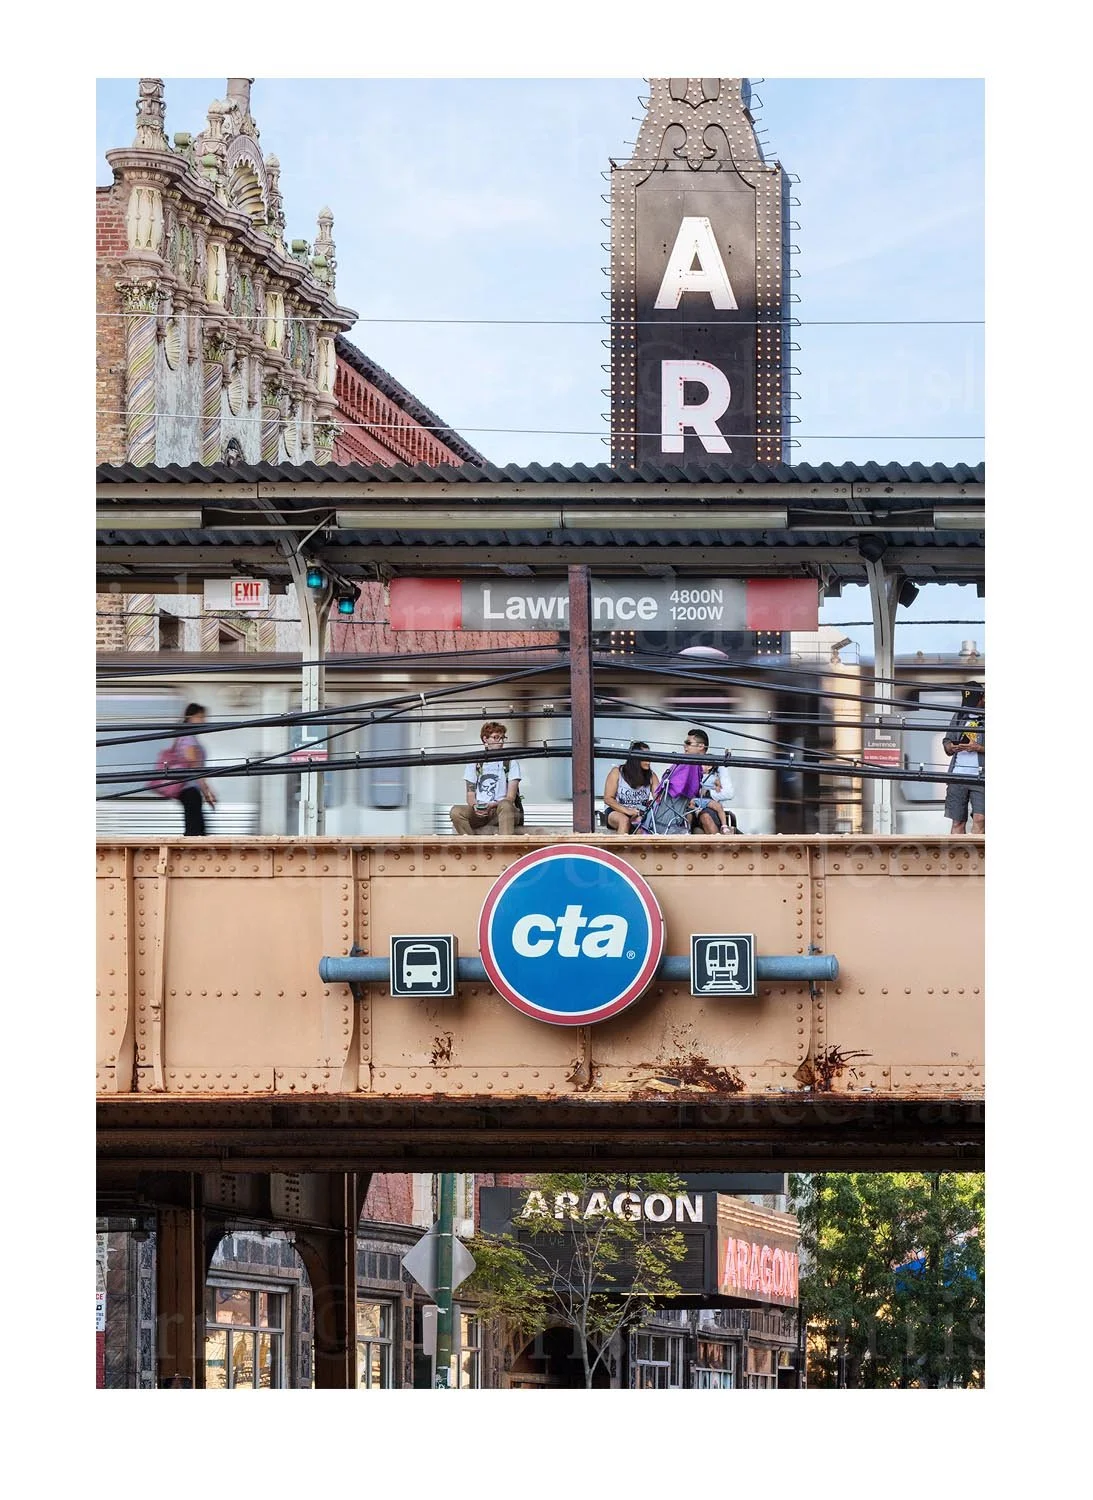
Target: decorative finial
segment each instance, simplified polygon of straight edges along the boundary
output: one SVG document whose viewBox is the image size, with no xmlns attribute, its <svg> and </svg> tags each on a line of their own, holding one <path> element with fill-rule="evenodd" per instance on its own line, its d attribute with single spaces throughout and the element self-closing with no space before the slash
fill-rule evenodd
<svg viewBox="0 0 1093 1500">
<path fill-rule="evenodd" d="M 198 139 L 200 165 L 216 189 L 217 196 L 226 201 L 225 176 L 225 158 L 227 143 L 225 132 L 227 106 L 219 100 L 212 100 L 207 111 L 207 128 Z"/>
<path fill-rule="evenodd" d="M 336 270 L 335 247 L 331 232 L 334 220 L 333 214 L 329 208 L 325 207 L 320 210 L 317 221 L 318 229 L 312 262 L 312 267 L 317 279 L 323 282 L 333 290 Z"/>
<path fill-rule="evenodd" d="M 279 187 L 280 164 L 277 156 L 270 152 L 264 159 L 267 175 L 267 191 L 268 211 L 267 228 L 276 245 L 284 249 L 285 221 L 282 196 Z"/>
<path fill-rule="evenodd" d="M 158 78 L 141 78 L 139 82 L 139 94 L 137 102 L 137 130 L 133 145 L 135 149 L 166 151 L 170 148 L 164 130 L 165 106 L 163 95 L 164 81 Z"/>
</svg>

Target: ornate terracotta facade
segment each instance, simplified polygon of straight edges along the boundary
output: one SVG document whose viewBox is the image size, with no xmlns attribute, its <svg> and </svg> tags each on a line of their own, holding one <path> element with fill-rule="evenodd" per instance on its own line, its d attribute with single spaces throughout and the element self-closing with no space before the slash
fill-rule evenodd
<svg viewBox="0 0 1093 1500">
<path fill-rule="evenodd" d="M 352 325 L 357 315 L 335 299 L 336 257 L 331 210 L 319 210 L 315 242 L 287 241 L 277 158 L 260 150 L 258 128 L 250 112 L 250 78 L 227 79 L 227 97 L 209 106 L 206 128 L 195 137 L 179 132 L 171 145 L 164 134 L 163 81 L 140 79 L 133 145 L 107 152 L 115 182 L 98 190 L 99 404 L 97 462 L 165 465 L 219 462 L 234 438 L 245 462 L 329 462 L 337 433 L 334 337 Z"/>
<path fill-rule="evenodd" d="M 106 152 L 115 180 L 96 192 L 96 463 L 211 465 L 232 457 L 247 463 L 484 463 L 482 456 L 401 384 L 343 336 L 358 315 L 335 300 L 337 259 L 330 208 L 319 209 L 314 242 L 287 238 L 278 158 L 262 151 L 250 104 L 251 78 L 228 78 L 225 99 L 211 102 L 203 132 L 165 137 L 164 80 L 139 80 L 133 145 Z M 159 618 L 164 609 L 174 618 L 194 613 L 177 600 L 127 592 L 123 580 L 98 598 L 98 647 L 107 652 L 163 649 Z M 295 602 L 275 599 L 263 634 L 247 641 L 247 650 L 299 649 Z M 179 634 L 187 650 L 216 651 L 215 620 Z"/>
</svg>

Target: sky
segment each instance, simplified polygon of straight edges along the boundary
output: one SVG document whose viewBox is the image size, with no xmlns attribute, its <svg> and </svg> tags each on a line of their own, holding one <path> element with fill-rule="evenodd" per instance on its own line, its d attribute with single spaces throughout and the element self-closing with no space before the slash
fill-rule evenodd
<svg viewBox="0 0 1093 1500">
<path fill-rule="evenodd" d="M 315 239 L 318 211 L 333 211 L 338 301 L 360 315 L 347 336 L 496 464 L 608 462 L 607 331 L 609 162 L 629 157 L 648 90 L 644 78 L 258 78 L 250 93 L 262 149 L 279 157 L 288 238 Z M 792 230 L 796 331 L 792 462 L 978 463 L 984 456 L 984 84 L 977 78 L 777 78 L 752 78 L 757 125 L 764 148 L 795 180 Z M 983 602 L 970 587 L 927 588 L 897 617 L 896 652 L 954 653 L 970 638 L 984 651 Z M 99 78 L 96 91 L 96 182 L 111 182 L 105 151 L 133 141 L 137 78 Z M 166 134 L 202 131 L 210 101 L 226 95 L 226 79 L 165 78 Z M 870 615 L 867 591 L 850 587 L 823 606 L 822 624 L 841 624 L 866 658 L 873 648 Z"/>
</svg>

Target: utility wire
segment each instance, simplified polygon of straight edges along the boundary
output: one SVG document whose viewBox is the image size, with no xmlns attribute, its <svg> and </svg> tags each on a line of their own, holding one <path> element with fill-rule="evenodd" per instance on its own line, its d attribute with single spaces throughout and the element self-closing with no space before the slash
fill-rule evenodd
<svg viewBox="0 0 1093 1500">
<path fill-rule="evenodd" d="M 544 662 L 513 665 L 508 673 L 476 683 L 455 685 L 450 691 L 480 691 L 491 683 L 511 680 L 523 675 L 567 670 L 571 659 L 567 647 L 546 645 L 488 648 L 464 652 L 448 651 L 310 659 L 269 662 L 177 663 L 133 663 L 101 667 L 97 677 L 100 684 L 122 683 L 134 678 L 183 676 L 197 677 L 251 673 L 287 673 L 294 676 L 301 667 L 320 666 L 347 672 L 364 669 L 371 673 L 393 670 L 419 671 L 441 666 L 446 670 L 472 670 L 478 658 L 495 659 L 549 651 L 552 658 Z M 891 703 L 890 699 L 868 698 L 846 691 L 813 687 L 799 679 L 813 677 L 820 680 L 833 675 L 832 664 L 821 661 L 786 662 L 784 652 L 760 657 L 748 652 L 745 661 L 710 662 L 700 669 L 681 663 L 677 652 L 648 652 L 623 657 L 594 650 L 593 663 L 596 672 L 632 673 L 648 671 L 654 675 L 697 684 L 750 689 L 769 688 L 791 693 L 838 697 L 854 702 Z M 871 683 L 899 687 L 908 693 L 941 687 L 935 678 L 889 677 L 867 670 Z M 791 681 L 770 680 L 772 673 L 792 673 Z M 418 702 L 422 695 L 408 690 L 402 695 L 407 701 Z M 736 676 L 742 667 L 752 667 L 752 676 Z M 850 670 L 865 671 L 858 665 Z"/>
<path fill-rule="evenodd" d="M 404 693 L 388 700 L 320 710 L 293 712 L 219 724 L 201 725 L 200 733 L 228 732 L 242 727 L 252 728 L 304 726 L 313 724 L 322 725 L 347 714 L 363 715 L 390 708 L 424 706 L 431 699 L 436 700 L 464 693 L 479 693 L 489 687 L 533 676 L 547 669 L 540 667 L 526 667 L 469 684 L 460 684 L 432 689 L 429 693 Z M 165 733 L 154 733 L 97 742 L 99 747 L 166 738 Z M 176 723 L 168 728 L 174 738 L 188 732 L 184 724 Z"/>
<path fill-rule="evenodd" d="M 429 425 L 414 420 L 413 430 L 434 433 L 468 432 L 512 435 L 593 436 L 623 440 L 640 437 L 662 437 L 669 435 L 660 431 L 627 429 L 621 432 L 605 434 L 602 429 L 549 429 L 475 426 L 462 423 Z M 823 433 L 795 433 L 791 435 L 798 441 L 983 441 L 986 434 L 947 434 Z M 373 423 L 341 421 L 339 417 L 338 424 L 343 430 L 358 430 L 377 433 L 407 430 L 405 423 Z M 198 422 L 204 419 L 200 413 L 157 412 L 141 414 L 146 417 Z M 728 437 L 779 441 L 788 435 L 777 431 L 746 433 L 731 432 Z M 252 415 L 233 416 L 233 422 L 265 423 L 267 419 L 259 411 Z M 99 415 L 128 415 L 128 408 L 97 408 Z"/>
<path fill-rule="evenodd" d="M 318 745 L 360 728 L 388 722 L 419 729 L 444 722 L 472 723 L 496 711 L 515 721 L 572 716 L 571 700 L 534 700 L 541 706 L 519 709 L 480 705 L 476 712 L 425 716 L 426 704 L 464 693 L 480 694 L 483 688 L 530 675 L 527 671 L 472 684 L 457 684 L 425 694 L 406 694 L 395 698 L 305 711 L 208 722 L 200 730 L 203 735 L 260 729 L 301 727 L 330 728 L 330 733 L 308 742 Z M 792 745 L 765 737 L 745 735 L 738 726 L 798 727 L 818 729 L 870 728 L 870 720 L 768 711 L 758 715 L 709 713 L 708 705 L 694 704 L 688 716 L 703 728 L 769 743 Z M 135 724 L 131 721 L 125 725 L 99 724 L 97 748 L 104 749 L 176 739 L 185 727 L 178 724 Z M 920 710 L 905 708 L 900 714 L 901 701 L 869 699 L 861 695 L 837 694 L 821 689 L 804 691 L 821 699 L 836 698 L 858 704 L 882 702 L 889 711 L 883 715 L 889 727 L 907 728 L 907 713 L 916 713 L 915 729 L 943 732 L 952 720 L 941 710 L 945 722 L 919 719 Z M 630 698 L 596 695 L 593 712 L 606 713 L 621 709 L 620 717 L 679 722 L 683 705 L 652 706 Z M 302 748 L 292 746 L 271 753 L 263 759 L 274 762 Z M 541 705 L 545 702 L 560 703 L 561 714 L 547 713 Z M 764 685 L 744 680 L 741 685 L 763 689 Z"/>
<path fill-rule="evenodd" d="M 647 671 L 657 678 L 667 677 L 682 683 L 751 690 L 766 690 L 889 707 L 894 700 L 809 684 L 808 677 L 820 681 L 834 675 L 830 664 L 819 662 L 787 663 L 779 657 L 750 658 L 748 663 L 723 663 L 725 670 L 717 671 L 718 663 L 702 671 L 678 668 L 673 657 L 656 658 L 651 652 L 640 659 L 620 660 L 593 655 L 595 671 L 627 673 Z M 415 705 L 425 697 L 438 697 L 444 692 L 480 692 L 492 684 L 568 668 L 568 654 L 547 663 L 513 668 L 510 672 L 472 684 L 459 684 L 445 690 L 430 689 L 427 695 L 407 690 L 402 700 Z M 135 666 L 130 673 L 101 673 L 99 683 L 107 686 L 130 679 L 185 674 L 192 676 L 217 675 L 215 668 L 194 668 L 179 664 L 177 674 L 162 673 L 148 666 Z M 897 686 L 907 693 L 944 687 L 935 679 L 893 678 L 867 673 L 871 683 Z M 400 656 L 373 659 L 375 671 L 386 670 L 417 658 Z M 269 671 L 294 673 L 301 663 L 268 665 Z M 730 675 L 751 663 L 755 673 L 745 677 Z M 772 680 L 772 672 L 793 674 L 790 681 Z M 460 670 L 460 662 L 441 662 L 450 670 Z M 314 712 L 319 715 L 344 711 L 333 707 Z M 287 722 L 287 716 L 277 716 L 272 722 Z M 359 711 L 366 711 L 372 704 L 362 704 Z M 326 661 L 326 667 L 343 664 Z"/>
<path fill-rule="evenodd" d="M 598 319 L 364 317 L 356 318 L 355 324 L 380 325 L 476 326 L 584 326 L 600 328 L 611 327 L 706 327 L 710 318 L 690 317 L 651 319 L 610 318 L 606 315 Z M 775 315 L 767 318 L 735 318 L 721 327 L 755 326 L 773 329 L 815 326 L 839 327 L 874 326 L 985 326 L 985 319 L 802 319 Z M 253 322 L 266 323 L 271 319 L 269 314 L 219 313 L 168 314 L 168 318 L 186 318 L 195 322 Z M 101 318 L 127 318 L 164 315 L 103 309 L 95 312 Z M 331 323 L 330 317 L 285 315 L 284 324 Z"/>
<path fill-rule="evenodd" d="M 783 757 L 728 754 L 718 758 L 653 751 L 642 757 L 660 764 L 715 764 L 727 770 L 734 767 L 793 771 L 805 774 L 871 779 L 983 785 L 983 778 L 942 771 L 879 767 L 810 758 L 796 745 Z M 341 770 L 452 765 L 466 764 L 465 751 L 424 752 L 372 757 L 356 754 L 304 764 L 271 764 L 268 758 L 200 768 L 204 779 L 234 779 L 268 775 L 304 774 L 310 770 L 328 773 Z M 519 759 L 530 761 L 571 757 L 570 745 L 544 746 L 521 747 Z M 97 772 L 97 785 L 131 783 L 138 773 L 133 769 Z M 593 759 L 616 761 L 621 747 L 597 742 L 593 748 Z M 147 776 L 159 779 L 197 779 L 188 773 L 158 773 L 151 767 Z M 96 797 L 97 802 L 142 794 L 144 787 Z"/>
<path fill-rule="evenodd" d="M 696 724 L 720 734 L 738 735 L 742 726 L 799 728 L 813 731 L 874 728 L 874 720 L 817 713 L 787 712 L 749 714 L 730 711 L 722 714 L 701 712 L 690 716 Z M 339 709 L 320 720 L 308 715 L 304 721 L 308 727 L 337 727 L 340 733 L 389 723 L 409 729 L 481 722 L 483 711 L 454 714 L 431 714 L 423 719 L 414 706 L 382 712 L 370 705 Z M 99 721 L 96 733 L 110 737 L 97 740 L 96 749 L 157 742 L 178 737 L 180 725 L 174 720 L 169 724 L 149 719 L 144 721 Z M 664 709 L 632 699 L 596 696 L 595 718 L 680 722 L 684 715 L 676 708 Z M 887 726 L 929 732 L 947 730 L 952 712 L 938 705 L 929 704 L 884 716 Z M 200 728 L 201 735 L 273 727 L 295 728 L 303 716 L 289 714 L 276 719 L 207 720 Z M 572 718 L 570 702 L 551 700 L 551 712 L 540 706 L 497 709 L 509 724 Z M 936 722 L 922 716 L 933 709 L 943 716 Z M 906 722 L 913 712 L 914 723 Z"/>
</svg>

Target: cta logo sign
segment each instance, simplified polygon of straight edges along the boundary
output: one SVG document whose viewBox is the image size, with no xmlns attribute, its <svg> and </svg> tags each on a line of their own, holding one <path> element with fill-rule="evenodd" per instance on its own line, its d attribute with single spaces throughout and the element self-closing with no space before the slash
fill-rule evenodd
<svg viewBox="0 0 1093 1500">
<path fill-rule="evenodd" d="M 559 1025 L 587 1025 L 619 1014 L 643 993 L 654 975 L 664 950 L 664 920 L 652 890 L 632 868 L 610 851 L 576 844 L 535 851 L 518 860 L 497 880 L 487 896 L 479 918 L 479 947 L 486 973 L 497 992 L 524 1014 Z"/>
</svg>

